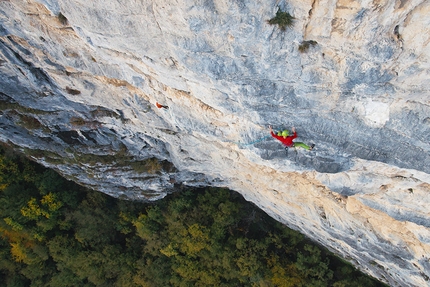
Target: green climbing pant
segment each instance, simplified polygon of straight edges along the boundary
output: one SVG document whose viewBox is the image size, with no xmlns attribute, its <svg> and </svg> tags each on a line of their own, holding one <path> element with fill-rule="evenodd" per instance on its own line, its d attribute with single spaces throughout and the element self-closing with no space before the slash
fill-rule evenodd
<svg viewBox="0 0 430 287">
<path fill-rule="evenodd" d="M 302 142 L 294 142 L 293 147 L 301 147 L 307 150 L 311 149 L 310 148 L 310 147 Z"/>
</svg>

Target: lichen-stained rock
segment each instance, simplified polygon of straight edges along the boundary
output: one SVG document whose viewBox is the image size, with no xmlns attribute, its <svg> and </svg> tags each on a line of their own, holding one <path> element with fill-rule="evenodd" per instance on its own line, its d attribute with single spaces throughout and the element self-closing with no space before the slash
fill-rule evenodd
<svg viewBox="0 0 430 287">
<path fill-rule="evenodd" d="M 401 0 L 355 1 L 351 0 L 265 1 L 152 1 L 12 0 L 0 2 L 0 139 L 75 181 L 117 197 L 144 200 L 157 200 L 182 184 L 196 186 L 225 186 L 240 192 L 276 219 L 300 231 L 349 260 L 362 270 L 394 286 L 429 286 L 430 279 L 430 95 L 429 91 L 430 69 L 430 2 L 425 0 Z M 281 144 L 268 135 L 269 123 L 276 129 L 296 127 L 300 141 L 317 144 L 315 150 L 290 149 L 287 155 Z M 293 26 L 284 31 L 267 23 L 279 9 L 289 12 L 294 18 Z M 305 42 L 314 43 L 300 53 L 299 46 Z"/>
</svg>

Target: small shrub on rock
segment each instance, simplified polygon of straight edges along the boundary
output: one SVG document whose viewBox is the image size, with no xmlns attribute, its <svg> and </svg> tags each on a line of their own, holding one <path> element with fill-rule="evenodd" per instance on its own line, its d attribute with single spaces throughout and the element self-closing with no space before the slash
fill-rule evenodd
<svg viewBox="0 0 430 287">
<path fill-rule="evenodd" d="M 158 173 L 162 171 L 162 166 L 160 162 L 157 158 L 150 158 L 144 161 L 131 162 L 130 165 L 133 169 L 135 171 L 139 173 L 143 173 L 145 172 L 150 174 L 154 174 Z"/>
<path fill-rule="evenodd" d="M 70 123 L 74 126 L 76 127 L 77 126 L 82 126 L 86 125 L 87 122 L 82 118 L 78 117 L 73 117 L 70 119 Z"/>
<path fill-rule="evenodd" d="M 310 46 L 314 46 L 318 44 L 317 42 L 313 40 L 308 40 L 310 41 L 302 41 L 298 48 L 299 52 L 303 53 L 307 52 Z"/>
<path fill-rule="evenodd" d="M 289 28 L 293 26 L 295 18 L 288 13 L 289 12 L 285 12 L 281 11 L 278 7 L 278 10 L 275 17 L 267 21 L 269 25 L 278 25 L 282 32 L 286 30 L 286 28 Z"/>
<path fill-rule="evenodd" d="M 39 120 L 31 116 L 27 115 L 20 115 L 20 122 L 19 120 L 18 124 L 30 130 L 38 129 L 44 126 L 39 122 Z"/>
</svg>

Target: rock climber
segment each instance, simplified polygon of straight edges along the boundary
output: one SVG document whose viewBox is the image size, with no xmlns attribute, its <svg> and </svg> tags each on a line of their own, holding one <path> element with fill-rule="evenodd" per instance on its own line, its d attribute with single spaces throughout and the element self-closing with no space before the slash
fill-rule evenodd
<svg viewBox="0 0 430 287">
<path fill-rule="evenodd" d="M 162 105 L 157 102 L 156 103 L 157 108 L 161 109 L 162 108 L 167 109 L 170 107 L 163 105 Z"/>
<path fill-rule="evenodd" d="M 278 132 L 276 136 L 273 131 L 272 126 L 269 126 L 271 135 L 274 138 L 282 142 L 282 143 L 285 147 L 285 148 L 288 153 L 288 148 L 295 147 L 301 147 L 307 150 L 311 150 L 313 149 L 315 145 L 313 143 L 310 147 L 302 142 L 293 142 L 294 139 L 297 138 L 297 134 L 294 126 L 292 129 L 293 135 L 289 135 L 288 129 L 281 132 Z"/>
</svg>

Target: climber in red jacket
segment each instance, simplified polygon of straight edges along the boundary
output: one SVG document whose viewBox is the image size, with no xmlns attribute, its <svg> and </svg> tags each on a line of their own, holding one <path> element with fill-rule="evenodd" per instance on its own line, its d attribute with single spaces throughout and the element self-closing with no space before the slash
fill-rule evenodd
<svg viewBox="0 0 430 287">
<path fill-rule="evenodd" d="M 156 107 L 160 109 L 162 108 L 167 109 L 169 109 L 169 107 L 165 105 L 162 105 L 157 102 L 156 103 Z"/>
<path fill-rule="evenodd" d="M 306 149 L 307 150 L 311 150 L 313 149 L 315 145 L 313 144 L 309 146 L 301 142 L 293 142 L 294 139 L 297 138 L 297 134 L 294 126 L 292 129 L 293 135 L 289 135 L 288 131 L 279 132 L 276 136 L 273 131 L 272 126 L 269 126 L 270 130 L 271 136 L 278 140 L 282 142 L 282 143 L 286 148 L 297 147 L 302 147 Z"/>
</svg>

